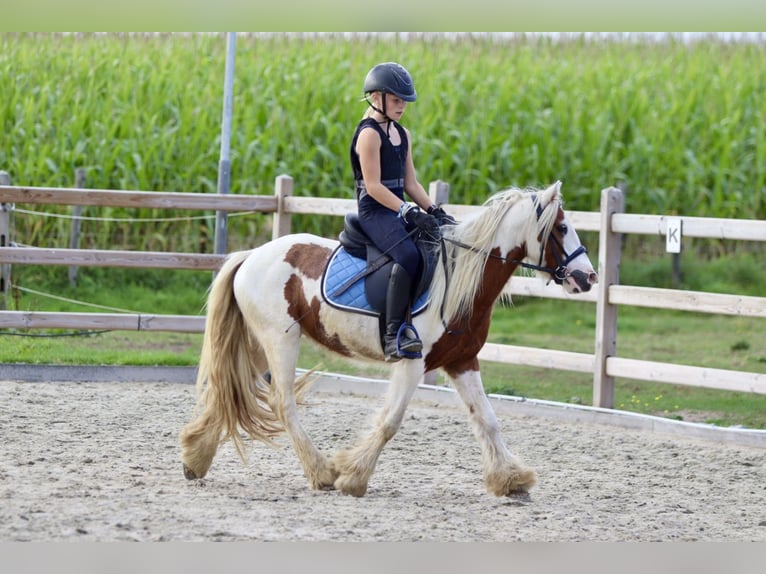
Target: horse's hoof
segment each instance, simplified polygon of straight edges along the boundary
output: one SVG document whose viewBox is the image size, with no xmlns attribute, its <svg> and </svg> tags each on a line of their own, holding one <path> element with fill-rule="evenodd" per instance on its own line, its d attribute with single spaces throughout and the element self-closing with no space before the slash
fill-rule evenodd
<svg viewBox="0 0 766 574">
<path fill-rule="evenodd" d="M 185 478 L 189 480 L 195 480 L 199 478 L 186 464 L 183 464 L 183 469 Z"/>
<path fill-rule="evenodd" d="M 487 475 L 485 479 L 487 490 L 496 496 L 522 497 L 536 484 L 537 480 L 536 472 L 532 469 L 516 465 L 510 465 L 507 467 Z"/>
<path fill-rule="evenodd" d="M 363 497 L 367 491 L 367 484 L 349 480 L 348 477 L 341 476 L 334 482 L 334 488 L 344 494 L 353 496 L 354 497 Z"/>
</svg>

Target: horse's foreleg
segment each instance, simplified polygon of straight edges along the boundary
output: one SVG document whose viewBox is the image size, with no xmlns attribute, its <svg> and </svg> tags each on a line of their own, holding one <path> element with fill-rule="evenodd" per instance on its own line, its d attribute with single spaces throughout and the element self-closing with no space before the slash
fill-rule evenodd
<svg viewBox="0 0 766 574">
<path fill-rule="evenodd" d="M 479 442 L 482 456 L 484 478 L 487 490 L 497 496 L 507 496 L 527 492 L 536 482 L 536 474 L 534 470 L 525 466 L 521 460 L 510 452 L 503 442 L 496 416 L 483 388 L 481 377 L 476 364 L 476 370 L 468 370 L 450 376 L 451 382 L 468 409 L 473 430 Z"/>
<path fill-rule="evenodd" d="M 379 456 L 387 442 L 393 438 L 400 426 L 409 401 L 423 374 L 423 360 L 402 360 L 393 368 L 393 372 L 383 408 L 377 418 L 374 428 L 356 446 L 338 452 L 332 459 L 333 466 L 338 475 L 334 483 L 335 488 L 347 494 L 359 497 L 366 493 L 369 480 L 375 468 Z"/>
</svg>

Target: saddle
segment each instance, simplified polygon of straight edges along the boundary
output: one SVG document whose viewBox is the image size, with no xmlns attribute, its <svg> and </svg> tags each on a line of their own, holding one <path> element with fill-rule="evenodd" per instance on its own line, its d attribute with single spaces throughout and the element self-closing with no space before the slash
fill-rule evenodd
<svg viewBox="0 0 766 574">
<path fill-rule="evenodd" d="M 344 219 L 344 228 L 339 235 L 340 245 L 333 253 L 325 268 L 321 284 L 322 296 L 328 304 L 339 309 L 380 317 L 384 320 L 386 296 L 393 260 L 377 248 L 362 230 L 356 213 L 348 213 Z M 427 309 L 430 284 L 438 261 L 439 244 L 429 240 L 422 240 L 416 236 L 415 243 L 421 255 L 422 263 L 420 276 L 415 279 L 412 308 L 412 317 Z"/>
</svg>

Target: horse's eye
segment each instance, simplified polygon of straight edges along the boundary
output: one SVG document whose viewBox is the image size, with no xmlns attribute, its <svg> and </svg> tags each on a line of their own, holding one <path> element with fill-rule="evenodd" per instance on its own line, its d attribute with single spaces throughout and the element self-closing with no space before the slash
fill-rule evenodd
<svg viewBox="0 0 766 574">
<path fill-rule="evenodd" d="M 567 225 L 562 223 L 557 228 L 559 232 L 561 235 L 565 235 L 567 233 L 568 229 Z"/>
</svg>

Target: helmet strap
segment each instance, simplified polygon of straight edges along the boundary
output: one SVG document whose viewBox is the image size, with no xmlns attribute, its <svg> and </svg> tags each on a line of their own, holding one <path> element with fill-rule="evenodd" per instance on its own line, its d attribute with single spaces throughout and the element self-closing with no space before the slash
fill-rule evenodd
<svg viewBox="0 0 766 574">
<path fill-rule="evenodd" d="M 386 93 L 381 92 L 382 104 L 382 109 L 376 107 L 369 97 L 369 93 L 364 97 L 369 106 L 375 111 L 383 115 L 387 122 L 387 128 L 386 135 L 390 137 L 390 129 L 391 123 L 395 121 L 387 116 L 386 109 Z"/>
</svg>

